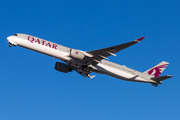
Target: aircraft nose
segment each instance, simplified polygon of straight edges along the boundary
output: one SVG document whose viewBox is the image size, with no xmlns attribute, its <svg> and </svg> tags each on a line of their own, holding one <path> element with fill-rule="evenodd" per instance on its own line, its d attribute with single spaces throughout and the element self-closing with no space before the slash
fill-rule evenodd
<svg viewBox="0 0 180 120">
<path fill-rule="evenodd" d="M 7 38 L 9 45 L 10 48 L 12 45 L 14 46 L 18 45 L 14 42 L 13 37 L 14 36 L 11 36 L 7 37 Z"/>
<path fill-rule="evenodd" d="M 7 37 L 7 40 L 10 41 L 11 40 L 11 36 Z"/>
</svg>

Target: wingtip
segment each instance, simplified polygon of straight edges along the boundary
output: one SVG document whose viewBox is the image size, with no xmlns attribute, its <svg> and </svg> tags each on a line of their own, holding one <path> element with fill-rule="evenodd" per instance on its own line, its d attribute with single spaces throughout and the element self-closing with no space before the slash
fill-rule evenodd
<svg viewBox="0 0 180 120">
<path fill-rule="evenodd" d="M 144 39 L 146 37 L 144 36 L 139 38 L 138 37 L 137 41 L 140 41 Z"/>
</svg>

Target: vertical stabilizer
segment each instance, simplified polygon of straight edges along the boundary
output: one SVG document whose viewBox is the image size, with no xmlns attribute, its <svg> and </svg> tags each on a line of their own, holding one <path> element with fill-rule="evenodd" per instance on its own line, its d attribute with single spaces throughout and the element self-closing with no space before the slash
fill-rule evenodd
<svg viewBox="0 0 180 120">
<path fill-rule="evenodd" d="M 160 75 L 168 65 L 170 63 L 163 61 L 162 62 L 153 67 L 146 71 L 144 73 L 149 75 L 153 77 L 159 77 Z"/>
</svg>

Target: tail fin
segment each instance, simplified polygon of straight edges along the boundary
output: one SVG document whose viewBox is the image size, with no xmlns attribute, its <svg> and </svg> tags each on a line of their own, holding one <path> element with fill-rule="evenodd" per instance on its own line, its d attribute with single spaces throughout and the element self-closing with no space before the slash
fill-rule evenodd
<svg viewBox="0 0 180 120">
<path fill-rule="evenodd" d="M 159 77 L 161 74 L 165 69 L 168 65 L 170 63 L 163 61 L 162 62 L 151 68 L 144 72 L 143 73 L 147 74 L 153 77 Z"/>
</svg>

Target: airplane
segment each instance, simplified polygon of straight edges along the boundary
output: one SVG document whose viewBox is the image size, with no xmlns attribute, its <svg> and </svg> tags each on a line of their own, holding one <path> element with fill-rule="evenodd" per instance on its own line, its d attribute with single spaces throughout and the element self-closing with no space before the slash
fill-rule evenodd
<svg viewBox="0 0 180 120">
<path fill-rule="evenodd" d="M 160 63 L 144 72 L 143 73 L 132 69 L 127 67 L 126 66 L 117 64 L 109 61 L 107 57 L 111 55 L 116 56 L 115 52 L 116 53 L 139 42 L 145 38 L 146 37 L 141 37 L 133 41 L 118 45 L 106 48 L 96 50 L 88 51 L 83 51 L 76 49 L 66 47 L 46 40 L 33 36 L 25 34 L 19 33 L 18 33 L 8 37 L 7 38 L 9 45 L 9 47 L 14 46 L 19 46 L 38 52 L 58 59 L 64 62 L 64 63 L 60 62 L 56 62 L 55 67 L 56 70 L 62 72 L 66 73 L 70 72 L 74 70 L 83 76 L 91 79 L 95 77 L 95 75 L 90 77 L 90 73 L 94 72 L 97 73 L 104 74 L 120 79 L 127 81 L 137 82 L 150 83 L 154 86 L 158 87 L 158 84 L 162 84 L 162 81 L 169 78 L 174 77 L 170 75 L 160 76 L 160 75 L 168 65 L 169 63 L 164 61 L 160 62 Z"/>
</svg>

